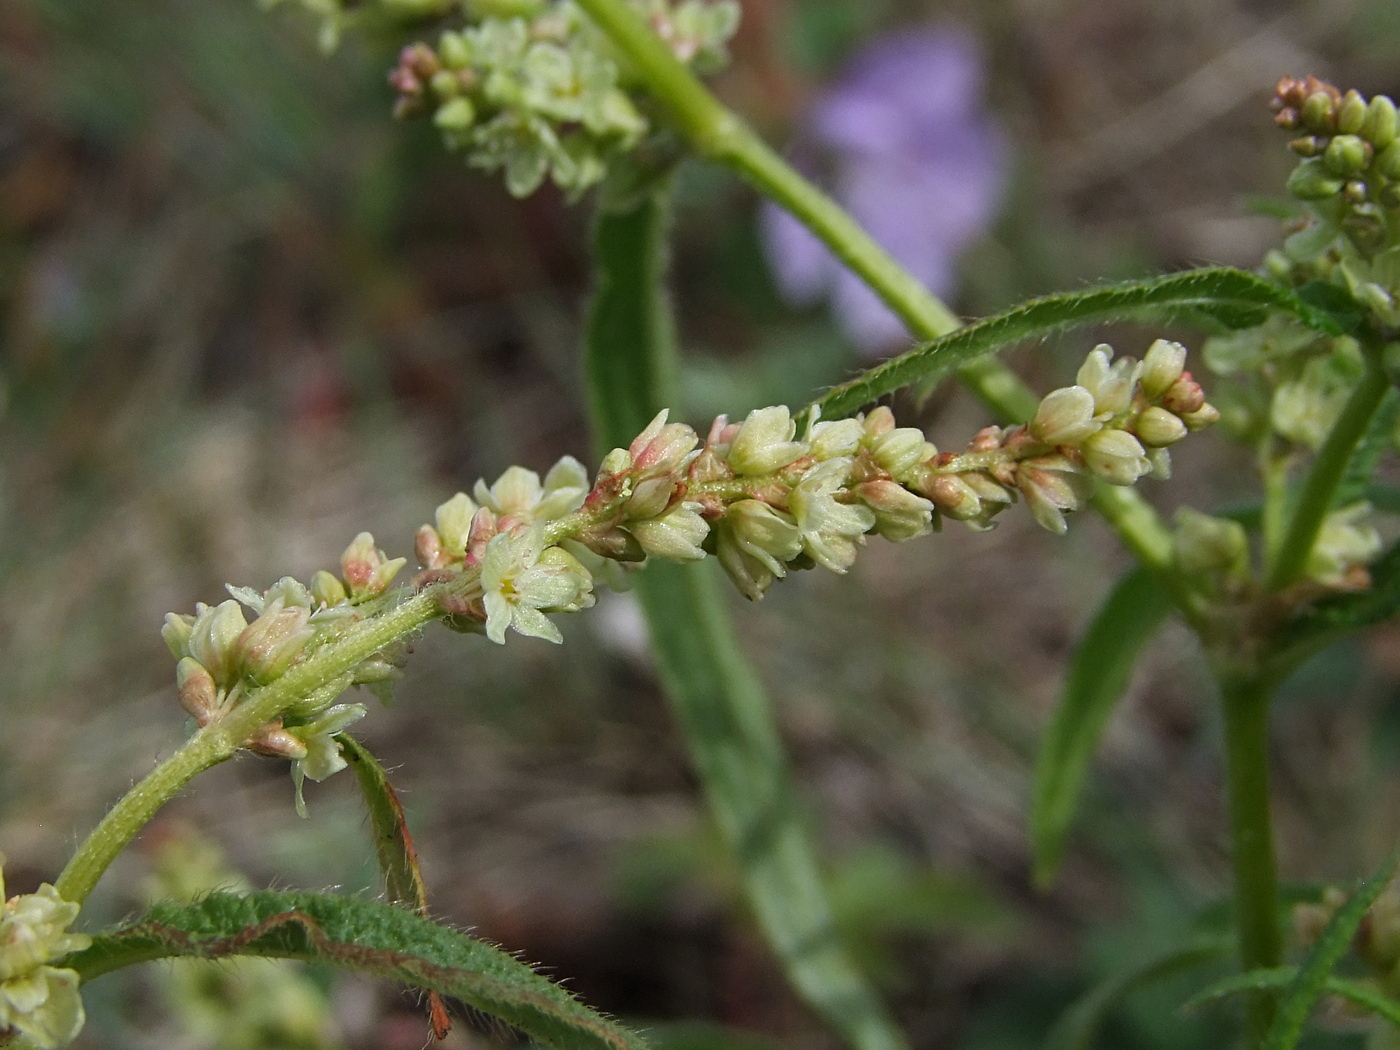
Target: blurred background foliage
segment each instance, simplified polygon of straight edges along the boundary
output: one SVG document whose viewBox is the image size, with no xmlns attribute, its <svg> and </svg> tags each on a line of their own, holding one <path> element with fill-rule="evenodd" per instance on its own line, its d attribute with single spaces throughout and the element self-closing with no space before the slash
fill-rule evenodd
<svg viewBox="0 0 1400 1050">
<path fill-rule="evenodd" d="M 6 0 L 0 7 L 0 833 L 14 893 L 46 880 L 109 803 L 182 736 L 169 659 L 156 631 L 165 612 L 220 599 L 225 580 L 256 586 L 330 565 L 361 528 L 399 555 L 438 502 L 481 475 L 586 452 L 575 352 L 588 279 L 585 214 L 548 189 L 522 202 L 444 153 L 430 125 L 393 123 L 385 75 L 400 41 L 350 39 L 330 58 L 316 51 L 314 22 L 289 6 L 268 12 L 240 0 Z M 807 573 L 735 615 L 773 691 L 846 931 L 917 1046 L 999 1050 L 1035 1046 L 1075 995 L 1176 942 L 1229 881 L 1216 738 L 1204 677 L 1183 631 L 1165 632 L 1107 736 L 1072 853 L 1056 889 L 1028 889 L 1025 825 L 1029 769 L 1072 639 L 1125 560 L 1089 518 L 1060 541 L 1011 516 L 991 535 L 951 531 L 907 548 L 873 544 L 847 579 Z M 520 639 L 504 649 L 437 631 L 423 638 L 396 707 L 365 722 L 364 739 L 397 772 L 437 913 L 544 964 L 594 1005 L 648 1029 L 659 1047 L 833 1046 L 784 985 L 745 913 L 652 671 L 634 606 L 620 596 L 565 624 L 562 649 Z M 1390 0 L 1003 0 L 743 0 L 744 20 L 720 93 L 778 142 L 863 39 L 905 27 L 958 24 L 977 36 L 988 62 L 988 105 L 1012 142 L 1013 168 L 998 221 L 962 258 L 957 310 L 974 316 L 1041 292 L 1209 261 L 1251 266 L 1281 237 L 1265 206 L 1292 163 L 1263 106 L 1280 74 L 1314 72 L 1366 92 L 1399 93 L 1400 9 Z M 674 278 L 687 361 L 685 418 L 802 401 L 860 364 L 823 308 L 795 315 L 781 304 L 759 245 L 754 196 L 720 172 L 685 170 L 675 231 Z M 1391 628 L 1319 659 L 1286 697 L 1274 741 L 1282 868 L 1296 881 L 1347 879 L 1399 831 L 1400 633 Z M 375 891 L 372 854 L 348 777 L 310 790 L 310 821 L 295 818 L 285 764 L 245 757 L 203 777 L 99 888 L 99 908 L 111 920 L 133 911 L 185 826 L 196 826 L 252 884 Z M 168 970 L 94 984 L 82 1047 L 215 1047 L 162 1005 Z M 427 1026 L 409 996 L 313 973 L 306 983 L 336 1018 L 305 1046 L 419 1048 Z M 1176 1014 L 1180 988 L 1130 997 L 1110 1018 L 1103 1046 L 1221 1046 L 1222 1014 Z M 1205 440 L 1182 452 L 1177 481 L 1150 494 L 1162 507 L 1241 500 L 1242 454 Z M 960 444 L 987 419 L 964 395 L 947 390 L 917 411 L 939 443 Z M 1062 385 L 1089 338 L 1016 361 L 1041 389 Z M 449 1047 L 500 1039 L 462 1024 Z M 1317 1044 L 1359 1045 L 1343 1020 Z M 1120 350 L 1140 354 L 1149 333 L 1121 330 Z"/>
</svg>

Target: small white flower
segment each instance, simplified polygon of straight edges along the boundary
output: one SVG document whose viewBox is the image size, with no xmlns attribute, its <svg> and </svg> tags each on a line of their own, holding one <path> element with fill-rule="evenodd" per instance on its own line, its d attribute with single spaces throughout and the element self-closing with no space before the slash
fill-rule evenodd
<svg viewBox="0 0 1400 1050">
<path fill-rule="evenodd" d="M 91 942 L 88 936 L 65 932 L 79 912 L 79 905 L 63 900 L 53 886 L 44 883 L 36 893 L 11 897 L 0 909 L 0 1032 L 14 1030 L 45 1050 L 52 1050 L 75 1039 L 85 1020 L 76 972 L 47 965 L 69 953 L 87 948 Z M 4 894 L 4 882 L 0 875 L 0 899 Z"/>
<path fill-rule="evenodd" d="M 1094 418 L 1095 402 L 1093 394 L 1085 387 L 1077 385 L 1052 391 L 1043 398 L 1029 427 L 1031 434 L 1039 441 L 1053 446 L 1076 445 L 1103 428 L 1102 423 Z"/>
<path fill-rule="evenodd" d="M 864 534 L 876 524 L 876 514 L 863 504 L 841 504 L 834 498 L 846 483 L 852 460 L 847 457 L 823 461 L 807 472 L 790 494 L 789 507 L 800 534 L 803 548 L 817 563 L 833 572 L 844 573 L 853 562 Z"/>
<path fill-rule="evenodd" d="M 562 635 L 540 610 L 580 608 L 592 603 L 591 580 L 582 565 L 572 558 L 568 564 L 541 558 L 544 548 L 544 527 L 541 521 L 532 526 L 498 534 L 487 543 L 482 561 L 481 578 L 484 605 L 487 615 L 486 634 L 493 641 L 503 645 L 507 628 L 524 635 L 561 643 Z"/>
<path fill-rule="evenodd" d="M 334 736 L 365 717 L 367 710 L 363 704 L 340 704 L 328 708 L 306 725 L 287 727 L 287 732 L 304 745 L 305 754 L 293 761 L 291 772 L 296 786 L 296 810 L 304 819 L 307 815 L 303 791 L 304 781 L 307 777 L 319 783 L 348 765 Z"/>
</svg>

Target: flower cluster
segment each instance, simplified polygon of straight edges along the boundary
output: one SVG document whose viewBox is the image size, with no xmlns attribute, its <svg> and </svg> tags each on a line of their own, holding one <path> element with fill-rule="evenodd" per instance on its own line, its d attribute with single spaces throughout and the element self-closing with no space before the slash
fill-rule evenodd
<svg viewBox="0 0 1400 1050">
<path fill-rule="evenodd" d="M 85 1018 L 75 971 L 49 965 L 70 953 L 88 948 L 91 940 L 87 936 L 65 932 L 78 914 L 79 905 L 63 900 L 53 886 L 44 883 L 36 893 L 9 897 L 0 909 L 0 1043 L 18 1033 L 45 1050 L 71 1042 L 82 1028 Z M 0 872 L 0 900 L 4 900 L 4 880 Z"/>
<path fill-rule="evenodd" d="M 1400 209 L 1400 121 L 1394 101 L 1381 94 L 1368 100 L 1355 90 L 1344 92 L 1312 76 L 1301 79 L 1286 77 L 1280 81 L 1272 105 L 1280 128 L 1303 133 L 1293 140 L 1290 147 L 1304 158 L 1289 178 L 1289 193 L 1308 205 L 1310 223 L 1287 240 L 1282 253 L 1272 253 L 1266 263 L 1272 271 L 1293 283 L 1320 278 L 1342 286 L 1385 326 L 1400 325 L 1400 244 L 1396 240 L 1396 214 Z"/>
<path fill-rule="evenodd" d="M 503 643 L 508 632 L 560 642 L 560 631 L 547 615 L 590 607 L 596 586 L 625 587 L 627 570 L 651 557 L 685 563 L 714 555 L 745 597 L 756 600 L 791 570 L 817 567 L 844 574 L 870 534 L 901 542 L 935 531 L 945 517 L 985 530 L 1004 509 L 1023 497 L 1038 523 L 1059 534 L 1066 530 L 1065 514 L 1080 507 L 1098 479 L 1121 486 L 1170 473 L 1168 446 L 1218 418 L 1184 365 L 1186 350 L 1159 339 L 1140 362 L 1099 346 L 1088 355 L 1073 385 L 1048 394 L 1026 426 L 985 428 L 962 452 L 940 453 L 917 428 L 899 427 L 886 406 L 848 419 L 820 420 L 814 412 L 803 430 L 784 405 L 756 409 L 740 423 L 717 417 L 705 437 L 661 412 L 628 446 L 610 451 L 591 480 L 582 464 L 566 455 L 544 476 L 517 466 L 446 501 L 417 533 L 414 591 L 427 592 L 447 625 Z M 181 703 L 204 726 L 348 628 L 399 600 L 386 592 L 404 560 L 389 560 L 364 533 L 344 552 L 341 577 L 318 572 L 308 587 L 286 578 L 264 592 L 230 587 L 234 600 L 167 619 L 164 635 L 176 658 Z M 322 779 L 345 765 L 333 736 L 365 714 L 363 705 L 334 703 L 350 684 L 382 685 L 397 674 L 396 654 L 384 651 L 292 705 L 245 744 L 254 751 L 293 759 L 300 805 L 301 778 Z"/>
<path fill-rule="evenodd" d="M 602 35 L 571 0 L 513 0 L 509 3 L 478 4 L 484 17 L 460 30 L 443 32 L 436 49 L 422 42 L 406 47 L 389 79 L 399 96 L 395 113 L 401 118 L 430 112 L 450 147 L 462 151 L 472 165 L 490 171 L 503 170 L 507 189 L 518 198 L 529 195 L 548 177 L 563 190 L 576 195 L 602 180 L 612 159 L 635 148 L 649 130 L 649 124 L 628 93 L 633 86 Z M 703 72 L 723 65 L 726 43 L 737 27 L 739 8 L 731 0 L 633 0 L 677 57 Z"/>
<path fill-rule="evenodd" d="M 198 604 L 194 615 L 169 613 L 161 633 L 175 660 L 179 701 L 200 728 L 213 723 L 241 702 L 253 688 L 274 682 L 306 654 L 334 639 L 352 623 L 374 613 L 376 601 L 383 598 L 406 559 L 388 559 L 368 533 L 362 533 L 346 548 L 341 560 L 341 577 L 323 570 L 314 574 L 309 587 L 287 576 L 265 591 L 229 586 L 232 598 L 214 606 Z M 299 813 L 305 810 L 300 787 L 306 777 L 320 781 L 346 766 L 334 736 L 366 715 L 362 703 L 336 704 L 337 698 L 352 685 L 364 685 L 387 701 L 389 687 L 400 674 L 401 652 L 383 651 L 357 665 L 350 673 L 297 702 L 277 719 L 262 726 L 244 745 L 262 754 L 292 759 Z M 255 615 L 249 623 L 244 606 Z"/>
</svg>

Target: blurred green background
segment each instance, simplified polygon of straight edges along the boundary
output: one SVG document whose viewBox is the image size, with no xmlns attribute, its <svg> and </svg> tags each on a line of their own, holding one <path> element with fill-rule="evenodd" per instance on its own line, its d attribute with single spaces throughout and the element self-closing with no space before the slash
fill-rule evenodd
<svg viewBox="0 0 1400 1050">
<path fill-rule="evenodd" d="M 523 202 L 445 153 L 430 125 L 393 123 L 385 74 L 399 42 L 350 40 L 331 58 L 316 51 L 314 20 L 290 5 L 266 12 L 243 0 L 7 0 L 0 8 L 0 835 L 11 893 L 51 878 L 107 805 L 183 738 L 170 661 L 157 632 L 164 613 L 221 598 L 224 581 L 261 587 L 332 565 L 355 532 L 369 528 L 391 554 L 410 554 L 412 531 L 453 491 L 516 462 L 542 471 L 561 454 L 587 455 L 576 352 L 588 278 L 586 212 L 547 190 Z M 1106 737 L 1071 857 L 1053 891 L 1028 888 L 1025 828 L 1030 764 L 1075 633 L 1126 561 L 1099 523 L 1084 517 L 1059 541 L 1014 512 L 990 535 L 950 530 L 908 546 L 871 545 L 848 578 L 803 573 L 735 616 L 771 688 L 851 942 L 894 1006 L 914 1046 L 1001 1050 L 1036 1046 L 1062 1009 L 1088 986 L 1174 943 L 1229 880 L 1210 689 L 1184 631 L 1165 631 Z M 648 1029 L 661 1047 L 834 1046 L 785 986 L 741 904 L 647 656 L 637 610 L 617 596 L 562 622 L 566 645 L 429 634 L 418 647 L 395 709 L 373 711 L 362 736 L 398 775 L 437 914 L 541 962 L 592 1004 Z M 1264 106 L 1280 74 L 1314 72 L 1366 92 L 1400 93 L 1400 8 L 1390 0 L 1016 0 L 743 0 L 744 24 L 718 91 L 778 143 L 859 41 L 902 25 L 960 23 L 980 37 L 989 63 L 989 104 L 1015 144 L 1015 170 L 999 223 L 964 259 L 958 312 L 981 315 L 1041 292 L 1206 262 L 1252 266 L 1281 236 L 1257 200 L 1279 192 L 1291 159 Z M 779 303 L 754 233 L 755 197 L 721 171 L 685 170 L 675 231 L 675 292 L 687 362 L 685 419 L 807 398 L 860 365 L 823 310 L 796 316 Z M 1275 781 L 1282 871 L 1297 882 L 1352 878 L 1399 831 L 1400 632 L 1384 630 L 1312 664 L 1279 710 Z M 101 885 L 95 910 L 113 921 L 139 908 L 158 844 L 195 826 L 254 884 L 374 891 L 376 872 L 350 777 L 309 788 L 310 820 L 296 819 L 285 764 L 245 756 L 201 778 Z M 83 1048 L 219 1046 L 180 1030 L 155 993 L 163 970 L 94 984 Z M 414 1000 L 393 990 L 318 976 L 340 1028 L 324 1045 L 417 1049 L 428 1035 Z M 1229 1011 L 1178 1014 L 1182 985 L 1134 997 L 1110 1017 L 1104 1047 L 1223 1046 Z M 1148 493 L 1165 510 L 1187 500 L 1206 509 L 1249 496 L 1248 457 L 1209 438 L 1181 450 L 1177 480 Z M 952 447 L 988 420 L 966 396 L 949 390 L 904 411 Z M 1013 362 L 1041 390 L 1064 384 L 1093 334 L 1026 352 Z M 1110 334 L 1124 353 L 1141 353 L 1152 333 L 1130 328 Z M 448 1047 L 504 1039 L 461 1023 Z M 1344 1021 L 1316 1045 L 1361 1045 Z"/>
</svg>

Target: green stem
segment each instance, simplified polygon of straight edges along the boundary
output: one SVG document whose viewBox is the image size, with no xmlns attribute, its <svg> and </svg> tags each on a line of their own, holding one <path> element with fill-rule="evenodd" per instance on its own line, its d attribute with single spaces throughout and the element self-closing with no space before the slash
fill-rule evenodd
<svg viewBox="0 0 1400 1050">
<path fill-rule="evenodd" d="M 792 168 L 735 114 L 720 103 L 623 0 L 577 0 L 587 15 L 610 37 L 654 97 L 667 108 L 675 124 L 700 155 L 731 168 L 801 221 L 899 316 L 917 338 L 933 340 L 961 326 L 960 320 L 938 299 L 931 294 L 834 201 Z M 1095 506 L 1143 564 L 1171 585 L 1170 534 L 1150 506 L 1134 493 L 1121 490 L 1095 500 Z M 1032 417 L 1039 399 L 1015 374 L 994 360 L 983 358 L 959 369 L 959 378 L 1004 421 L 1023 422 Z"/>
<path fill-rule="evenodd" d="M 272 683 L 256 691 L 224 717 L 202 729 L 123 796 L 76 851 L 54 885 L 63 899 L 82 904 L 114 858 L 129 844 L 166 802 L 197 774 L 231 757 L 259 727 L 276 717 L 290 705 L 347 672 L 384 647 L 440 616 L 438 588 L 415 594 L 391 610 L 354 626 L 346 634 L 316 650 L 312 655 Z"/>
<path fill-rule="evenodd" d="M 1241 968 L 1245 971 L 1280 966 L 1282 947 L 1269 795 L 1268 710 L 1273 686 L 1257 670 L 1220 672 L 1225 734 L 1228 792 L 1233 853 L 1234 896 Z M 1251 994 L 1247 1008 L 1252 1044 L 1260 1045 L 1272 1022 L 1276 1001 L 1274 992 L 1260 991 Z"/>
<path fill-rule="evenodd" d="M 1352 393 L 1314 461 L 1269 571 L 1267 585 L 1272 592 L 1283 590 L 1299 580 L 1303 574 L 1325 518 L 1332 508 L 1333 498 L 1346 472 L 1348 462 L 1389 389 L 1389 381 L 1381 368 L 1369 363 L 1362 380 Z"/>
</svg>

